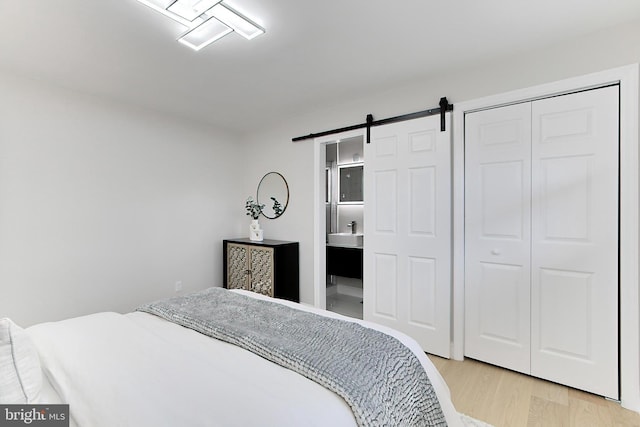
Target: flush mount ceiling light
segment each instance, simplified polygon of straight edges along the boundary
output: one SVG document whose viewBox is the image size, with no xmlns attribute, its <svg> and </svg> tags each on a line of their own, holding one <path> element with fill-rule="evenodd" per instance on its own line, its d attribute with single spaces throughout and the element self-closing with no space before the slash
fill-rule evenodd
<svg viewBox="0 0 640 427">
<path fill-rule="evenodd" d="M 195 50 L 199 50 L 230 33 L 234 31 L 249 40 L 265 32 L 265 30 L 247 17 L 241 14 L 219 0 L 136 0 L 154 10 L 155 10 L 187 27 L 187 31 L 178 38 L 179 42 Z"/>
</svg>

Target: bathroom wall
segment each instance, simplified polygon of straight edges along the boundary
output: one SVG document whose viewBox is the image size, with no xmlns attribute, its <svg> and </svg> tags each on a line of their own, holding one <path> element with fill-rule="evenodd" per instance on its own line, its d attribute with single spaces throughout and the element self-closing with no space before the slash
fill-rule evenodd
<svg viewBox="0 0 640 427">
<path fill-rule="evenodd" d="M 337 146 L 337 165 L 363 164 L 364 159 L 364 143 L 362 137 L 356 137 L 341 141 Z M 356 221 L 356 232 L 360 232 L 364 229 L 363 218 L 364 203 L 355 203 L 353 204 L 338 204 L 337 209 L 337 217 L 338 223 L 337 228 L 337 232 L 344 233 L 351 232 L 351 228 L 347 226 L 351 221 Z M 336 179 L 334 184 L 337 184 L 339 178 L 336 173 Z"/>
<path fill-rule="evenodd" d="M 356 233 L 362 233 L 363 229 L 363 213 L 364 207 L 363 203 L 358 205 L 338 205 L 337 212 L 338 210 L 338 232 L 343 233 L 347 233 L 351 232 L 351 228 L 347 225 L 352 221 L 356 222 Z"/>
<path fill-rule="evenodd" d="M 326 181 L 327 191 L 328 191 L 326 207 L 326 233 L 328 234 L 333 232 L 337 232 L 337 203 L 330 203 L 337 195 L 337 191 L 334 187 L 337 164 L 337 143 L 325 145 L 326 153 L 326 164 L 329 169 L 327 172 Z"/>
</svg>

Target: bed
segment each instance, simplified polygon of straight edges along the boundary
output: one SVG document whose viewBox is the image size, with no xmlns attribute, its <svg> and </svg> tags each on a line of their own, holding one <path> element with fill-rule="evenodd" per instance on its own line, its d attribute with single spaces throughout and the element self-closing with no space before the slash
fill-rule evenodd
<svg viewBox="0 0 640 427">
<path fill-rule="evenodd" d="M 268 360 L 273 350 L 248 350 L 230 340 L 215 339 L 199 331 L 193 320 L 183 320 L 189 327 L 179 324 L 183 316 L 172 312 L 173 319 L 167 320 L 152 311 L 158 306 L 143 306 L 137 311 L 125 314 L 107 312 L 32 326 L 23 330 L 14 325 L 0 332 L 0 358 L 5 355 L 8 340 L 23 348 L 12 349 L 24 403 L 70 404 L 71 425 L 82 427 L 147 426 L 329 426 L 390 425 L 379 421 L 387 409 L 367 420 L 349 398 L 329 388 L 311 372 L 297 370 L 286 363 Z M 309 316 L 351 327 L 380 334 L 405 348 L 427 376 L 444 420 L 433 425 L 463 426 L 463 421 L 451 402 L 449 391 L 443 379 L 415 341 L 403 334 L 388 328 L 295 303 L 266 297 L 246 291 L 211 288 L 205 291 L 271 306 L 276 305 L 278 310 L 288 310 L 296 316 Z M 336 365 L 334 350 L 309 351 L 310 356 L 319 355 L 325 364 Z M 383 387 L 389 376 L 385 373 L 357 376 L 347 382 L 347 386 L 362 377 L 375 378 L 375 387 Z M 407 398 L 392 404 L 391 410 L 403 413 Z M 354 347 L 370 346 L 383 339 L 369 337 Z M 234 319 L 250 317 L 251 310 L 237 311 Z M 387 404 L 396 394 L 395 390 L 375 405 Z M 0 399 L 7 399 L 6 384 L 0 384 Z M 182 300 L 172 298 L 173 307 L 186 306 Z M 309 337 L 324 337 L 324 333 L 305 333 Z M 196 293 L 190 298 L 202 300 L 202 294 Z M 12 335 L 11 340 L 1 338 L 8 333 Z M 305 364 L 295 358 L 293 365 Z M 244 331 L 238 339 L 246 340 Z M 305 343 L 302 350 L 311 348 Z M 363 403 L 371 403 L 368 396 Z M 408 424 L 398 420 L 397 425 Z"/>
</svg>

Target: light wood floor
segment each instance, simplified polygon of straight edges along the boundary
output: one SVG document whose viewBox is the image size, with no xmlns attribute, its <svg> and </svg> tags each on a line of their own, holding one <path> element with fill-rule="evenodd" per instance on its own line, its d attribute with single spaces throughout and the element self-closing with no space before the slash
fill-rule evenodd
<svg viewBox="0 0 640 427">
<path fill-rule="evenodd" d="M 458 411 L 498 427 L 553 427 L 557 426 L 584 427 L 592 426 L 603 427 L 640 427 L 640 414 L 622 408 L 619 404 L 594 395 L 469 359 L 462 362 L 444 359 L 429 355 L 431 359 L 446 381 L 451 391 L 453 403 Z"/>
</svg>

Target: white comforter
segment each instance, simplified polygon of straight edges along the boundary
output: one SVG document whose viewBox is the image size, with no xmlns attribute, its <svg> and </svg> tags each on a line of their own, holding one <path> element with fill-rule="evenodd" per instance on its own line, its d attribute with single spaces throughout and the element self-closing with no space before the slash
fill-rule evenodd
<svg viewBox="0 0 640 427">
<path fill-rule="evenodd" d="M 342 398 L 314 382 L 238 347 L 219 341 L 145 313 L 135 312 L 130 314 L 102 313 L 57 322 L 36 325 L 27 329 L 39 352 L 44 372 L 62 402 L 70 404 L 72 423 L 80 427 L 153 426 L 181 427 L 194 426 L 356 426 L 350 409 Z M 416 354 L 430 377 L 449 425 L 455 427 L 463 424 L 450 399 L 450 393 L 443 379 L 415 341 L 396 331 L 366 322 L 357 322 L 397 337 Z M 357 320 L 285 301 L 275 300 L 293 307 L 351 321 Z M 47 403 L 55 403 L 56 395 L 48 394 Z M 258 298 L 267 298 L 250 292 L 236 291 Z"/>
</svg>

